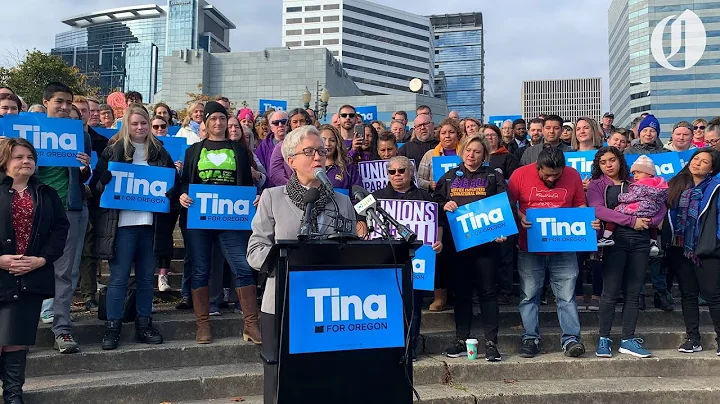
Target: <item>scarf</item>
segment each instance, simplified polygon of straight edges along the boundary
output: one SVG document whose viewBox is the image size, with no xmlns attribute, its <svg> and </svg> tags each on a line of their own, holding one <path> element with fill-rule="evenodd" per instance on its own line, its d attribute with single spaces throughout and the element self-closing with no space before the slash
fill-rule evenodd
<svg viewBox="0 0 720 404">
<path fill-rule="evenodd" d="M 290 199 L 294 205 L 304 212 L 305 210 L 305 204 L 303 201 L 303 196 L 308 189 L 300 184 L 296 173 L 293 172 L 286 186 L 286 190 Z M 322 183 L 318 189 L 320 192 L 320 199 L 314 203 L 310 219 L 313 230 L 315 233 L 319 232 L 318 222 L 317 221 L 318 217 L 332 197 L 331 192 L 327 190 Z"/>
<path fill-rule="evenodd" d="M 679 200 L 677 212 L 677 224 L 674 232 L 678 245 L 684 247 L 684 256 L 696 264 L 700 263 L 698 258 L 695 254 L 697 228 L 699 215 L 699 209 L 705 190 L 712 179 L 708 177 L 699 184 L 682 192 Z"/>
<path fill-rule="evenodd" d="M 188 128 L 193 132 L 196 134 L 200 134 L 199 133 L 200 124 L 196 122 L 191 120 L 188 125 Z"/>
</svg>

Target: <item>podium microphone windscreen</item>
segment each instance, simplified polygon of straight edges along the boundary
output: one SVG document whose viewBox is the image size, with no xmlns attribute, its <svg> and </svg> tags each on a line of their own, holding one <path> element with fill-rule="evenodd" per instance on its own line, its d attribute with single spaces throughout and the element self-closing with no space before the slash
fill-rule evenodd
<svg viewBox="0 0 720 404">
<path fill-rule="evenodd" d="M 304 193 L 303 198 L 303 203 L 305 204 L 314 203 L 320 199 L 320 191 L 316 188 L 310 188 Z"/>
<path fill-rule="evenodd" d="M 353 197 L 357 200 L 361 200 L 370 195 L 370 193 L 362 187 L 358 185 L 353 185 L 351 190 L 352 192 Z"/>
<path fill-rule="evenodd" d="M 319 167 L 314 170 L 314 178 L 315 178 L 320 181 L 328 190 L 332 191 L 334 188 L 327 175 L 325 169 Z"/>
</svg>

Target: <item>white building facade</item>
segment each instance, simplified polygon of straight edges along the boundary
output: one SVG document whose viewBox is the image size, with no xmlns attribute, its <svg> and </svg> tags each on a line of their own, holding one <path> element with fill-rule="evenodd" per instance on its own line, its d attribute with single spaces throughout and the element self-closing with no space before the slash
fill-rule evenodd
<svg viewBox="0 0 720 404">
<path fill-rule="evenodd" d="M 523 81 L 521 95 L 522 116 L 526 119 L 531 119 L 543 114 L 553 114 L 558 115 L 568 121 L 574 121 L 582 117 L 587 117 L 599 120 L 602 115 L 602 86 L 600 77 L 594 78 L 583 78 Z"/>
</svg>

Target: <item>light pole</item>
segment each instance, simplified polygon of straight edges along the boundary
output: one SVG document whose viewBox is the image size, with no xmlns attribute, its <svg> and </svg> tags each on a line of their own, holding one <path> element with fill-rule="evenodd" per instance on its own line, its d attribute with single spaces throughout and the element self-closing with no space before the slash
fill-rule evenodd
<svg viewBox="0 0 720 404">
<path fill-rule="evenodd" d="M 327 109 L 329 100 L 331 97 L 331 95 L 327 88 L 321 88 L 319 81 L 317 81 L 316 84 L 315 107 L 314 110 L 316 117 L 318 121 L 322 120 L 327 114 Z M 302 99 L 305 109 L 309 109 L 312 98 L 312 95 L 307 87 L 306 87 L 302 94 Z"/>
</svg>

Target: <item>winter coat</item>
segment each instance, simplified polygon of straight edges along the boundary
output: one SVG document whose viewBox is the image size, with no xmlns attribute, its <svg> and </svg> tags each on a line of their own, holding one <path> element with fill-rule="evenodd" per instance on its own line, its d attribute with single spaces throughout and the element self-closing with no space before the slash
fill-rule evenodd
<svg viewBox="0 0 720 404">
<path fill-rule="evenodd" d="M 660 211 L 661 207 L 666 205 L 668 194 L 668 183 L 661 177 L 654 177 L 636 181 L 630 185 L 627 193 L 621 193 L 618 197 L 619 205 L 615 208 L 620 212 L 637 217 L 649 218 L 654 216 Z"/>
<path fill-rule="evenodd" d="M 606 195 L 608 187 L 613 186 L 614 182 L 608 177 L 603 175 L 597 179 L 594 179 L 589 182 L 587 188 L 586 195 L 588 206 L 595 208 L 595 214 L 598 219 L 604 222 L 609 222 L 628 227 L 633 227 L 637 216 L 625 214 L 621 212 L 611 209 L 606 206 Z M 663 204 L 658 213 L 651 217 L 649 228 L 657 228 L 663 220 L 667 210 Z M 627 182 L 624 182 L 622 188 L 624 190 Z"/>
<path fill-rule="evenodd" d="M 489 157 L 488 163 L 490 167 L 502 173 L 505 178 L 509 178 L 512 174 L 519 166 L 519 160 L 503 145 L 493 153 Z"/>
</svg>

